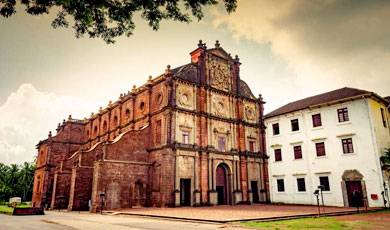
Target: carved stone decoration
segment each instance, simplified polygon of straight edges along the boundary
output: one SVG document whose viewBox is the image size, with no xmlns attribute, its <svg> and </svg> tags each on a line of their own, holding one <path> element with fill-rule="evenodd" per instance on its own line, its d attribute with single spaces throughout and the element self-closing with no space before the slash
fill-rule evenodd
<svg viewBox="0 0 390 230">
<path fill-rule="evenodd" d="M 227 113 L 227 106 L 223 98 L 218 96 L 216 96 L 214 95 L 212 99 L 212 111 L 214 115 L 218 116 L 222 116 L 226 117 Z"/>
<path fill-rule="evenodd" d="M 229 91 L 231 87 L 231 83 L 230 78 L 231 75 L 230 66 L 227 61 L 224 60 L 220 58 L 214 57 L 209 57 L 207 60 L 206 68 L 207 68 L 209 76 L 211 86 L 224 91 Z"/>
<path fill-rule="evenodd" d="M 178 89 L 178 97 L 177 99 L 180 106 L 188 108 L 192 108 L 193 104 L 193 94 L 191 88 L 183 87 L 185 86 L 180 86 Z"/>
<path fill-rule="evenodd" d="M 256 120 L 256 109 L 255 105 L 251 104 L 247 104 L 244 106 L 245 118 L 248 122 L 249 121 L 255 122 Z"/>
</svg>

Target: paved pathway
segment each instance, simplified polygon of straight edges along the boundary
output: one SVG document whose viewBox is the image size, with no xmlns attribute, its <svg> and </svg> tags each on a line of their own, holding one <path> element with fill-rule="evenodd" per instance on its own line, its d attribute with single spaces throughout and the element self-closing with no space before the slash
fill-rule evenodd
<svg viewBox="0 0 390 230">
<path fill-rule="evenodd" d="M 220 206 L 208 207 L 189 207 L 167 208 L 140 208 L 117 210 L 116 213 L 141 215 L 150 216 L 170 217 L 179 218 L 204 220 L 225 222 L 230 221 L 245 220 L 267 218 L 271 218 L 287 216 L 304 215 L 315 215 L 319 212 L 316 206 L 295 205 L 280 205 L 258 204 L 251 205 Z M 328 213 L 352 211 L 356 210 L 355 208 L 335 207 L 325 207 L 325 212 Z M 322 207 L 320 212 L 323 212 Z"/>
<path fill-rule="evenodd" d="M 79 213 L 77 212 L 67 212 L 49 211 L 43 216 L 11 216 L 0 214 L 0 229 L 3 230 L 70 230 L 80 229 L 85 230 L 127 230 L 132 229 L 137 230 L 146 229 L 151 230 L 155 229 L 164 230 L 172 230 L 176 229 L 189 230 L 213 230 L 222 228 L 225 229 L 239 229 L 241 228 L 230 225 L 226 225 L 205 223 L 199 223 L 179 221 L 165 220 L 153 218 L 147 218 L 128 216 L 118 216 L 94 214 L 86 212 Z"/>
</svg>

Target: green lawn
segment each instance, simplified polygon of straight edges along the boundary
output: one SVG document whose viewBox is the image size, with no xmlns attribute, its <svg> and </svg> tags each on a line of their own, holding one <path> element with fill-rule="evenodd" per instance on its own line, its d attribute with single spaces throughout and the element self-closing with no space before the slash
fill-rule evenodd
<svg viewBox="0 0 390 230">
<path fill-rule="evenodd" d="M 0 213 L 5 214 L 7 214 L 12 215 L 13 211 L 13 208 L 11 207 L 6 206 L 8 205 L 0 205 Z M 20 204 L 16 206 L 19 208 L 27 208 L 31 207 L 31 206 L 24 204 Z"/>
<path fill-rule="evenodd" d="M 240 224 L 244 227 L 257 229 L 274 230 L 283 230 L 287 229 L 291 230 L 306 229 L 324 229 L 339 230 L 358 229 L 374 229 L 378 228 L 383 229 L 389 229 L 388 219 L 384 219 L 374 220 L 375 213 L 378 214 L 385 214 L 389 219 L 390 210 L 383 210 L 383 211 L 361 214 L 355 214 L 357 219 L 352 221 L 350 220 L 343 220 L 339 218 L 335 217 L 307 218 L 288 220 L 277 221 L 261 222 L 251 221 L 247 222 L 243 222 Z"/>
<path fill-rule="evenodd" d="M 321 218 L 306 218 L 291 220 L 280 221 L 264 222 L 248 222 L 242 223 L 243 226 L 252 228 L 261 229 L 283 230 L 286 229 L 296 230 L 305 229 L 326 229 L 343 230 L 361 228 L 366 228 L 371 223 L 363 221 L 359 221 L 349 222 L 337 220 L 332 217 L 325 217 Z"/>
<path fill-rule="evenodd" d="M 11 214 L 13 213 L 13 209 L 14 208 L 10 207 L 4 205 L 0 205 L 0 213 L 5 214 Z"/>
</svg>

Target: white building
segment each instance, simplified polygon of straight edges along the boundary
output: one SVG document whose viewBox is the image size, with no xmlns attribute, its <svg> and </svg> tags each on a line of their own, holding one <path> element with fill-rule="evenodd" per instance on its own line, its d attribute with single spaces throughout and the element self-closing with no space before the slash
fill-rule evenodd
<svg viewBox="0 0 390 230">
<path fill-rule="evenodd" d="M 269 157 L 269 178 L 271 201 L 277 203 L 316 204 L 317 200 L 313 193 L 319 185 L 323 185 L 323 195 L 325 205 L 336 206 L 353 206 L 351 199 L 354 193 L 363 198 L 358 202 L 362 207 L 366 204 L 370 207 L 379 207 L 385 205 L 381 193 L 384 189 L 383 183 L 384 181 L 379 158 L 386 148 L 390 148 L 389 107 L 389 102 L 374 93 L 362 90 L 350 88 L 343 88 L 290 103 L 275 110 L 265 116 L 265 120 L 267 140 L 267 152 Z M 387 177 L 386 184 L 389 182 Z"/>
</svg>

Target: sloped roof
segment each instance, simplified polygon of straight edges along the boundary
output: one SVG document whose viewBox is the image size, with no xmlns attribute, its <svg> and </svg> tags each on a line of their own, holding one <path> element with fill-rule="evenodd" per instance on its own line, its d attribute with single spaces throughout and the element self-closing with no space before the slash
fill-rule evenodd
<svg viewBox="0 0 390 230">
<path fill-rule="evenodd" d="M 193 63 L 190 63 L 185 65 L 172 69 L 172 74 L 176 77 L 181 78 L 181 79 L 196 83 L 198 82 L 198 70 L 197 65 Z"/>
<path fill-rule="evenodd" d="M 242 80 L 240 80 L 239 90 L 239 94 L 245 97 L 251 98 L 252 99 L 256 99 L 251 90 L 247 84 L 247 83 Z"/>
<path fill-rule="evenodd" d="M 383 98 L 386 100 L 389 104 L 390 102 L 390 96 L 388 96 Z"/>
<path fill-rule="evenodd" d="M 384 99 L 372 92 L 364 90 L 353 88 L 345 87 L 339 89 L 328 92 L 321 94 L 309 97 L 293 102 L 287 104 L 265 115 L 265 118 L 268 118 L 288 113 L 308 108 L 314 106 L 338 101 L 359 96 L 368 95 L 372 95 L 384 101 Z"/>
</svg>

